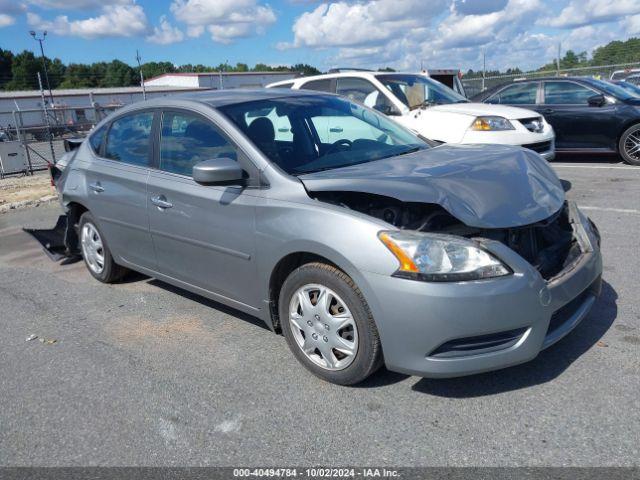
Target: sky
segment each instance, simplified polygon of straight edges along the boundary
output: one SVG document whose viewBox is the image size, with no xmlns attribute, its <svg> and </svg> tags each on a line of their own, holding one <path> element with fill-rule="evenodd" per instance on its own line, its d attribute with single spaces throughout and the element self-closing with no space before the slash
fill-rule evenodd
<svg viewBox="0 0 640 480">
<path fill-rule="evenodd" d="M 621 40 L 640 35 L 640 0 L 351 0 L 329 1 L 307 0 L 79 0 L 0 0 L 0 48 L 16 51 L 40 48 L 27 32 L 47 30 L 45 49 L 47 56 L 60 58 L 64 63 L 121 60 L 134 65 L 137 48 L 143 61 L 170 61 L 176 64 L 262 63 L 273 65 L 311 64 L 323 70 L 334 67 L 378 68 L 388 66 L 398 69 L 441 68 L 481 69 L 484 50 L 488 69 L 536 68 L 555 59 L 559 43 L 563 50 L 589 51 L 612 40 Z"/>
</svg>

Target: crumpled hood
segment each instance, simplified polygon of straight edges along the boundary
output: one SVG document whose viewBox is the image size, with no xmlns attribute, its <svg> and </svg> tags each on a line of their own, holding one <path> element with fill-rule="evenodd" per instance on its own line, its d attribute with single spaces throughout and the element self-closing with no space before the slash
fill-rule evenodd
<svg viewBox="0 0 640 480">
<path fill-rule="evenodd" d="M 484 228 L 507 228 L 531 224 L 548 218 L 562 207 L 566 196 L 558 178 L 547 162 L 534 152 L 522 148 L 503 145 L 446 145 L 409 154 L 347 167 L 302 175 L 299 178 L 309 192 L 332 191 L 361 192 L 393 197 L 399 201 L 438 204 L 468 226 Z"/>
<path fill-rule="evenodd" d="M 510 119 L 519 119 L 540 117 L 540 114 L 531 110 L 503 105 L 476 103 L 457 103 L 453 104 L 437 105 L 426 108 L 430 111 L 434 111 L 463 114 L 475 117 L 480 116 L 498 116 Z"/>
</svg>

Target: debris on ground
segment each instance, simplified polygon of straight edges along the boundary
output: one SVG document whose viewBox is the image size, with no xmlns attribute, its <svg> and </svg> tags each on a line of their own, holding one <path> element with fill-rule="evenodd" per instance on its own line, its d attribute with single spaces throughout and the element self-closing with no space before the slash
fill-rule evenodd
<svg viewBox="0 0 640 480">
<path fill-rule="evenodd" d="M 34 340 L 38 338 L 38 336 L 34 334 L 32 334 L 30 335 L 26 338 L 27 343 L 28 342 Z"/>
<path fill-rule="evenodd" d="M 18 209 L 37 206 L 55 201 L 57 197 L 55 190 L 51 185 L 50 177 L 47 172 L 39 172 L 35 174 L 21 177 L 13 176 L 0 180 L 0 214 L 13 210 Z"/>
<path fill-rule="evenodd" d="M 608 344 L 602 341 L 598 341 L 597 344 L 598 347 L 608 347 Z"/>
</svg>

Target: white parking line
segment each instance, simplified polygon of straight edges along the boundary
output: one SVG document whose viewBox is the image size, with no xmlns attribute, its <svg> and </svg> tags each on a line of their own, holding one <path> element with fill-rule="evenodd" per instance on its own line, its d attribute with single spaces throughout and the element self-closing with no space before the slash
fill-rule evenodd
<svg viewBox="0 0 640 480">
<path fill-rule="evenodd" d="M 640 214 L 640 210 L 634 209 L 628 209 L 610 208 L 606 207 L 588 206 L 580 206 L 579 208 L 582 210 L 587 210 L 607 212 L 621 213 L 634 214 Z"/>
<path fill-rule="evenodd" d="M 587 165 L 581 164 L 583 165 L 567 164 L 552 164 L 552 167 L 557 168 L 570 168 L 593 169 L 611 169 L 630 170 L 634 170 L 640 172 L 640 167 L 625 165 L 613 164 L 615 165 Z"/>
</svg>

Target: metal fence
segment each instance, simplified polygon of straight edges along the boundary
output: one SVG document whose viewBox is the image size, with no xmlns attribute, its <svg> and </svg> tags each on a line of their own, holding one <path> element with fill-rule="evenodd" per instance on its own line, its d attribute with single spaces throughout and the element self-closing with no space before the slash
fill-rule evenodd
<svg viewBox="0 0 640 480">
<path fill-rule="evenodd" d="M 49 108 L 45 102 L 42 109 L 16 110 L 11 112 L 14 122 L 12 126 L 0 127 L 0 178 L 12 174 L 31 174 L 35 171 L 47 169 L 49 164 L 53 164 L 65 153 L 64 139 L 84 137 L 101 120 L 119 107 L 83 106 Z"/>
<path fill-rule="evenodd" d="M 598 66 L 594 66 L 555 70 L 538 71 L 534 71 L 515 74 L 480 77 L 462 79 L 466 94 L 470 98 L 482 92 L 495 86 L 523 79 L 528 79 L 549 76 L 586 76 L 604 79 L 609 79 L 614 72 L 621 71 L 621 75 L 616 75 L 616 79 L 624 78 L 626 72 L 635 69 L 640 69 L 640 62 L 632 63 Z"/>
</svg>

